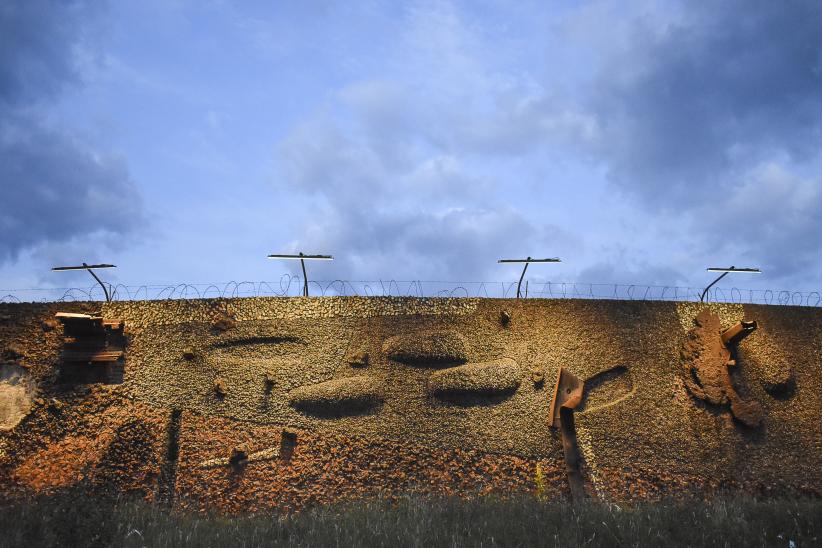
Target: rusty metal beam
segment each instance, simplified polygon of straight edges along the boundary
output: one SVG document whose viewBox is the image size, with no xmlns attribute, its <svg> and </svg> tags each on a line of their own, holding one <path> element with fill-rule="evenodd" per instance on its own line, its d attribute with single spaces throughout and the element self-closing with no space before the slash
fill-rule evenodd
<svg viewBox="0 0 822 548">
<path fill-rule="evenodd" d="M 551 427 L 560 429 L 564 456 L 572 501 L 577 504 L 585 498 L 584 484 L 580 470 L 580 456 L 576 438 L 573 411 L 581 403 L 584 393 L 584 383 L 572 373 L 561 366 L 555 384 L 551 402 L 549 406 L 549 417 L 551 421 Z"/>
</svg>

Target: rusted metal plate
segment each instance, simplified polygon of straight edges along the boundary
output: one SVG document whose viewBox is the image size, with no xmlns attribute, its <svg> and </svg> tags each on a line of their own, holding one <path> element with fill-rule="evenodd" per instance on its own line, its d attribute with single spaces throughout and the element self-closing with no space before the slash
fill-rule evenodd
<svg viewBox="0 0 822 548">
<path fill-rule="evenodd" d="M 549 417 L 551 417 L 552 427 L 556 428 L 560 428 L 560 408 L 575 409 L 582 400 L 584 387 L 584 383 L 572 373 L 563 367 L 560 367 L 554 388 L 551 403 L 549 407 Z"/>
<path fill-rule="evenodd" d="M 740 342 L 757 328 L 757 321 L 740 321 L 722 332 L 721 336 L 722 342 L 727 346 L 737 345 Z"/>
</svg>

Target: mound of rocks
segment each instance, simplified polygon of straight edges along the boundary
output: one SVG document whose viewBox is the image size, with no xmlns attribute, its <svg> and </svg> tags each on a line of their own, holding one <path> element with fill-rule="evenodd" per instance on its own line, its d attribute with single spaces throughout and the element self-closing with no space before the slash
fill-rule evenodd
<svg viewBox="0 0 822 548">
<path fill-rule="evenodd" d="M 353 376 L 300 387 L 296 388 L 289 393 L 289 404 L 296 409 L 313 414 L 344 414 L 362 412 L 377 406 L 383 401 L 382 385 L 374 378 L 367 376 Z"/>
<path fill-rule="evenodd" d="M 461 394 L 494 395 L 516 390 L 520 384 L 522 376 L 521 368 L 515 361 L 509 358 L 501 359 L 487 362 L 473 363 L 441 370 L 431 374 L 428 381 L 428 391 L 435 395 Z"/>
<path fill-rule="evenodd" d="M 440 332 L 423 332 L 392 336 L 383 343 L 383 351 L 388 358 L 394 361 L 422 366 L 452 363 L 464 363 L 467 359 L 466 343 L 458 333 L 450 331 Z"/>
</svg>

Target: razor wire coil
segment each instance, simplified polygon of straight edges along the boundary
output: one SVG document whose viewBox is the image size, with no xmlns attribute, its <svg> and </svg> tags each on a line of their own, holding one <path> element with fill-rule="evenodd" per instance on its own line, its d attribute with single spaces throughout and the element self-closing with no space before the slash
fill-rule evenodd
<svg viewBox="0 0 822 548">
<path fill-rule="evenodd" d="M 337 280 L 308 282 L 310 297 L 348 296 L 375 297 L 496 298 L 516 298 L 517 282 L 474 281 L 372 280 Z M 112 301 L 244 298 L 249 297 L 296 297 L 302 295 L 304 284 L 301 277 L 285 274 L 277 281 L 237 281 L 219 282 L 127 285 L 119 283 L 109 287 Z M 526 299 L 596 299 L 642 301 L 699 302 L 702 288 L 663 285 L 535 281 L 527 280 L 523 285 L 521 296 Z M 705 302 L 817 307 L 822 305 L 822 290 L 805 291 L 761 289 L 749 289 L 715 286 L 705 294 Z M 87 287 L 18 289 L 0 289 L 0 304 L 27 302 L 69 302 L 106 300 L 101 287 L 95 285 Z"/>
</svg>

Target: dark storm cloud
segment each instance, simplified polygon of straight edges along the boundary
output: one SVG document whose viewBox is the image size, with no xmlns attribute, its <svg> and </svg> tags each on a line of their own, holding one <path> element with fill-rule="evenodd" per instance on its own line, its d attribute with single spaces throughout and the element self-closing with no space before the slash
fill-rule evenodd
<svg viewBox="0 0 822 548">
<path fill-rule="evenodd" d="M 21 250 L 48 241 L 66 241 L 75 236 L 103 232 L 127 232 L 142 221 L 140 196 L 132 183 L 122 159 L 101 157 L 88 150 L 69 136 L 60 133 L 29 125 L 11 130 L 5 128 L 7 134 L 0 141 L 0 160 L 3 182 L 3 208 L 0 214 L 0 261 L 12 258 Z"/>
<path fill-rule="evenodd" d="M 822 2 L 789 0 L 784 2 L 753 1 L 688 4 L 697 11 L 657 32 L 637 23 L 631 35 L 631 48 L 610 62 L 598 81 L 593 106 L 605 131 L 604 154 L 609 158 L 613 175 L 624 185 L 651 201 L 700 199 L 700 187 L 714 184 L 736 165 L 780 151 L 800 160 L 817 153 L 822 128 Z"/>
<path fill-rule="evenodd" d="M 79 54 L 77 47 L 82 38 L 86 23 L 95 13 L 82 2 L 35 0 L 12 1 L 0 3 L 0 100 L 7 105 L 29 104 L 36 100 L 58 94 L 67 84 L 77 81 L 76 58 Z"/>
<path fill-rule="evenodd" d="M 3 206 L 0 210 L 0 262 L 12 260 L 23 250 L 54 243 L 128 233 L 144 219 L 140 197 L 130 178 L 123 160 L 103 154 L 64 131 L 46 125 L 47 100 L 54 100 L 66 89 L 80 82 L 79 59 L 90 55 L 83 49 L 94 15 L 91 5 L 67 1 L 22 1 L 3 3 L 0 7 L 0 182 Z"/>
<path fill-rule="evenodd" d="M 801 269 L 820 268 L 816 235 L 822 233 L 822 196 L 817 169 L 822 162 L 819 145 L 822 134 L 822 2 L 792 0 L 781 2 L 757 1 L 687 3 L 683 17 L 656 27 L 639 17 L 627 35 L 627 45 L 619 54 L 603 53 L 606 67 L 595 81 L 587 107 L 597 118 L 602 135 L 595 154 L 607 164 L 612 181 L 653 211 L 666 211 L 697 240 L 697 251 L 703 256 L 715 255 L 760 264 L 776 277 L 791 277 L 802 282 Z"/>
</svg>

